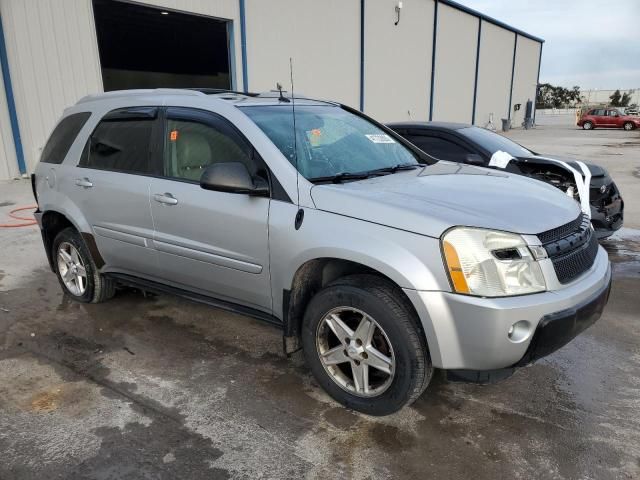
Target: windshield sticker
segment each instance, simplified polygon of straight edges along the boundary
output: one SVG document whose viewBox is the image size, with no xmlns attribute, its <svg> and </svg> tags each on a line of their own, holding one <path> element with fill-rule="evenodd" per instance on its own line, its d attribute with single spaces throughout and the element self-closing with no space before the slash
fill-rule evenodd
<svg viewBox="0 0 640 480">
<path fill-rule="evenodd" d="M 391 144 L 396 143 L 392 138 L 385 134 L 367 134 L 365 135 L 371 142 L 376 143 Z"/>
</svg>

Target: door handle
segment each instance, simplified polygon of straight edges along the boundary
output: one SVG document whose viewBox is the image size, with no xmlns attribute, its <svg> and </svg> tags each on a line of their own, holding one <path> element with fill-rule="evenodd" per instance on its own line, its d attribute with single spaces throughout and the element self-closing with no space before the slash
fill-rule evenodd
<svg viewBox="0 0 640 480">
<path fill-rule="evenodd" d="M 75 180 L 75 184 L 78 186 L 84 187 L 85 188 L 89 188 L 93 187 L 93 183 L 86 177 L 83 178 Z"/>
<path fill-rule="evenodd" d="M 154 194 L 154 200 L 162 204 L 169 205 L 174 205 L 178 204 L 178 200 L 170 193 L 166 192 L 168 193 L 160 194 Z"/>
</svg>

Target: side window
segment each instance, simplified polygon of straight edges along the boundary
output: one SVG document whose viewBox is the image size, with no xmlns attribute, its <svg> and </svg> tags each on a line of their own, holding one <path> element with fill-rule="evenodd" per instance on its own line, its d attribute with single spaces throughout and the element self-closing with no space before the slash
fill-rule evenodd
<svg viewBox="0 0 640 480">
<path fill-rule="evenodd" d="M 613 117 L 617 117 L 618 115 L 618 111 L 614 110 L 608 110 L 607 112 L 608 116 Z"/>
<path fill-rule="evenodd" d="M 458 162 L 464 161 L 467 155 L 472 152 L 466 148 L 458 144 L 443 138 L 423 135 L 412 135 L 407 138 L 422 150 L 427 153 L 436 158 L 446 160 Z"/>
<path fill-rule="evenodd" d="M 110 113 L 99 123 L 91 136 L 81 159 L 80 166 L 97 169 L 136 173 L 151 173 L 153 169 L 151 165 L 151 139 L 154 122 L 153 116 L 142 116 L 128 115 L 124 112 L 119 114 Z"/>
<path fill-rule="evenodd" d="M 204 170 L 211 164 L 226 162 L 242 162 L 248 169 L 251 175 L 259 174 L 259 167 L 253 158 L 253 149 L 235 130 L 227 121 L 215 115 L 200 111 L 190 112 L 189 110 L 176 108 L 168 110 L 167 121 L 167 134 L 164 163 L 165 176 L 175 178 L 193 181 L 199 181 Z"/>
<path fill-rule="evenodd" d="M 605 114 L 605 110 L 603 109 L 596 109 L 594 115 L 599 116 L 604 116 Z"/>
<path fill-rule="evenodd" d="M 78 134 L 90 116 L 91 112 L 82 112 L 70 115 L 62 119 L 54 129 L 42 152 L 41 158 L 41 162 L 47 163 L 58 164 L 62 163 L 75 139 Z"/>
</svg>

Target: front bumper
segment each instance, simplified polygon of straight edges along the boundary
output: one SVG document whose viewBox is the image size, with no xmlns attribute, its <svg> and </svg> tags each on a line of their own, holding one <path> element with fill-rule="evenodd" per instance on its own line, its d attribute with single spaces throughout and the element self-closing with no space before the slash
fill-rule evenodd
<svg viewBox="0 0 640 480">
<path fill-rule="evenodd" d="M 554 352 L 565 345 L 583 331 L 595 323 L 601 315 L 608 301 L 611 287 L 611 276 L 607 284 L 595 295 L 576 306 L 562 311 L 549 314 L 543 317 L 538 325 L 527 350 L 521 360 L 513 366 L 517 367 L 529 364 Z"/>
<path fill-rule="evenodd" d="M 445 292 L 404 290 L 413 303 L 422 322 L 428 342 L 433 365 L 438 368 L 449 369 L 492 370 L 523 365 L 550 353 L 565 344 L 598 319 L 608 298 L 608 290 L 611 280 L 611 269 L 606 252 L 599 246 L 599 251 L 592 267 L 575 281 L 557 290 L 522 296 L 499 298 L 482 298 Z M 511 326 L 518 321 L 528 322 L 527 334 L 516 341 L 510 339 L 508 333 Z"/>
<path fill-rule="evenodd" d="M 624 203 L 614 183 L 611 183 L 606 196 L 598 197 L 591 196 L 591 220 L 596 235 L 598 239 L 606 238 L 623 226 Z"/>
</svg>

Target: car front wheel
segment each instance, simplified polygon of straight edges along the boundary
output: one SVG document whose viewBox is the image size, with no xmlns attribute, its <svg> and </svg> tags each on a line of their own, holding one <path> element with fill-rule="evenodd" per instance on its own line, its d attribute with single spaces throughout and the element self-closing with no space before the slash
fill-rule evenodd
<svg viewBox="0 0 640 480">
<path fill-rule="evenodd" d="M 625 122 L 623 126 L 624 130 L 625 130 L 629 131 L 634 129 L 635 127 L 635 125 L 631 122 Z"/>
<path fill-rule="evenodd" d="M 305 358 L 317 381 L 334 399 L 348 407 L 370 415 L 386 415 L 394 412 L 417 399 L 429 383 L 433 371 L 429 357 L 426 342 L 415 313 L 401 290 L 383 279 L 370 275 L 354 275 L 337 280 L 318 293 L 311 301 L 305 313 L 302 337 Z"/>
<path fill-rule="evenodd" d="M 589 130 L 593 129 L 593 123 L 589 121 L 585 121 L 583 124 L 583 129 L 585 130 Z"/>
</svg>

